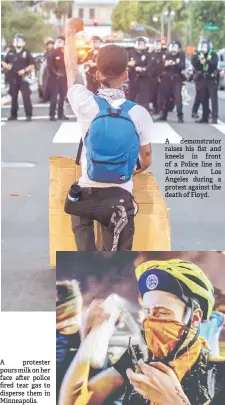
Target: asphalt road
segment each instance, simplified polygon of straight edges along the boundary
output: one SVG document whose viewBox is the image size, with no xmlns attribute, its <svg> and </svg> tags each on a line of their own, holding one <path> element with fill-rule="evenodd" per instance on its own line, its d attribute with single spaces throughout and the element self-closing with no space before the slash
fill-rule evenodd
<svg viewBox="0 0 225 405">
<path fill-rule="evenodd" d="M 37 95 L 33 93 L 34 111 L 34 120 L 29 123 L 23 121 L 24 113 L 20 107 L 21 121 L 13 122 L 5 122 L 6 118 L 9 114 L 9 106 L 3 106 L 2 111 L 2 284 L 2 311 L 48 311 L 55 310 L 55 271 L 50 269 L 49 265 L 48 234 L 48 202 L 49 156 L 55 155 L 75 156 L 78 147 L 79 135 L 74 117 L 70 122 L 63 123 L 59 121 L 51 123 L 48 119 L 48 105 L 39 104 Z M 168 198 L 166 202 L 169 210 L 171 225 L 173 250 L 224 250 L 225 242 L 225 193 L 224 189 L 207 199 L 190 199 Z M 186 140 L 200 138 L 221 140 L 224 154 L 225 146 L 225 92 L 220 92 L 219 100 L 220 110 L 220 121 L 218 126 L 195 124 L 191 118 L 191 106 L 193 99 L 194 89 L 191 84 L 188 89 L 192 99 L 184 104 L 184 124 L 177 124 L 175 112 L 170 114 L 168 123 L 156 124 L 156 131 L 153 144 L 153 164 L 151 170 L 155 175 L 163 193 L 165 182 L 164 168 L 165 164 L 165 147 L 164 142 L 167 137 L 178 146 L 181 138 Z M 199 176 L 203 177 L 206 169 L 200 169 Z M 67 106 L 67 114 L 72 115 L 71 109 Z M 17 167 L 22 163 L 26 163 L 27 167 Z M 223 165 L 223 184 L 225 178 Z"/>
</svg>

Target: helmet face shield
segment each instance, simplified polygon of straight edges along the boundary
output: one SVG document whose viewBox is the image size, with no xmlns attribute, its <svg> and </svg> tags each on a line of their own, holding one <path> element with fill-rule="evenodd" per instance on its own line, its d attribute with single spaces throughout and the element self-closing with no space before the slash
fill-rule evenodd
<svg viewBox="0 0 225 405">
<path fill-rule="evenodd" d="M 156 41 L 155 40 L 154 47 L 156 51 L 161 51 L 162 47 L 161 41 Z"/>
<path fill-rule="evenodd" d="M 97 49 L 100 48 L 101 44 L 101 40 L 95 39 L 97 40 L 93 40 L 93 48 Z"/>
<path fill-rule="evenodd" d="M 204 42 L 200 42 L 198 45 L 198 51 L 200 52 L 207 53 L 209 50 L 209 43 L 205 41 Z"/>
<path fill-rule="evenodd" d="M 13 41 L 13 45 L 14 47 L 19 48 L 19 49 L 24 47 L 25 43 L 24 39 L 22 35 L 16 35 Z"/>
<path fill-rule="evenodd" d="M 54 47 L 55 49 L 59 48 L 63 48 L 65 43 L 66 42 L 62 39 L 60 38 L 56 40 Z"/>
<path fill-rule="evenodd" d="M 177 53 L 179 50 L 179 45 L 176 43 L 171 43 L 169 46 L 169 51 L 173 53 Z"/>
<path fill-rule="evenodd" d="M 144 39 L 142 39 L 144 40 L 140 39 L 136 41 L 135 44 L 135 48 L 138 50 L 145 50 L 147 47 L 147 45 Z"/>
</svg>

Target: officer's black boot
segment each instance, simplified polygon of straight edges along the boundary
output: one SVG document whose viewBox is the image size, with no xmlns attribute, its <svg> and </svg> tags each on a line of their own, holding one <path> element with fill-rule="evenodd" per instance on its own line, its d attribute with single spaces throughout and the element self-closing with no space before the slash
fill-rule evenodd
<svg viewBox="0 0 225 405">
<path fill-rule="evenodd" d="M 59 120 L 68 121 L 69 119 L 66 115 L 62 115 L 64 116 L 58 117 Z"/>
<path fill-rule="evenodd" d="M 183 116 L 178 116 L 178 123 L 184 123 Z"/>
<path fill-rule="evenodd" d="M 9 116 L 11 117 L 7 117 L 9 118 L 6 120 L 11 121 L 17 120 L 17 116 Z"/>
<path fill-rule="evenodd" d="M 195 123 L 208 123 L 208 120 L 206 119 L 201 118 L 201 119 L 195 121 Z"/>
</svg>

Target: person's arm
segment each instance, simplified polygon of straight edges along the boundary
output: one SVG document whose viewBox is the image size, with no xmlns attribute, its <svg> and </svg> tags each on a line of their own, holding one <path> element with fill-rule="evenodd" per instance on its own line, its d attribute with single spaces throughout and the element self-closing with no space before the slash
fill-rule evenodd
<svg viewBox="0 0 225 405">
<path fill-rule="evenodd" d="M 77 56 L 76 41 L 75 37 L 77 30 L 76 23 L 76 19 L 79 24 L 79 19 L 70 18 L 72 19 L 67 20 L 65 31 L 65 39 L 64 58 L 66 70 L 67 77 L 68 89 L 69 89 L 75 84 L 84 84 L 82 75 L 80 71 L 79 70 L 77 62 Z"/>
<path fill-rule="evenodd" d="M 189 400 L 185 394 L 179 381 L 176 375 L 171 368 L 159 362 L 148 365 L 143 362 L 139 362 L 139 366 L 142 372 L 143 373 L 135 373 L 130 369 L 127 370 L 127 376 L 130 382 L 134 387 L 137 392 L 144 398 L 150 400 L 150 401 L 159 405 L 191 405 Z"/>
<path fill-rule="evenodd" d="M 209 59 L 205 62 L 208 63 L 209 67 L 211 67 L 211 69 L 216 70 L 217 68 L 219 59 L 217 54 L 216 52 L 212 52 L 211 57 L 211 59 Z"/>
<path fill-rule="evenodd" d="M 6 70 L 8 71 L 12 70 L 12 66 L 9 62 L 8 55 L 8 53 L 5 57 L 4 61 L 1 62 L 2 67 Z"/>
<path fill-rule="evenodd" d="M 54 64 L 54 51 L 53 51 L 48 54 L 50 55 L 47 55 L 47 68 L 49 72 L 50 73 L 54 75 L 55 76 L 57 76 L 57 71 Z"/>
<path fill-rule="evenodd" d="M 136 126 L 140 142 L 139 159 L 141 168 L 134 171 L 133 175 L 139 174 L 145 171 L 151 166 L 152 162 L 152 150 L 151 145 L 152 139 L 153 133 L 154 135 L 155 127 L 152 118 L 148 111 L 143 107 L 136 105 L 133 110 L 133 114 L 131 111 L 131 116 Z"/>
<path fill-rule="evenodd" d="M 152 162 L 152 152 L 151 143 L 143 146 L 140 146 L 139 157 L 140 164 L 141 168 L 134 171 L 133 174 L 134 175 L 140 174 L 141 173 L 145 171 L 151 166 Z"/>
</svg>

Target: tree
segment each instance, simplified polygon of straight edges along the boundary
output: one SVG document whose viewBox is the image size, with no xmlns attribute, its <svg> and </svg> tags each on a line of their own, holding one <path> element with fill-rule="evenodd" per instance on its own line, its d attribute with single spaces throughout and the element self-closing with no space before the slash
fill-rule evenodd
<svg viewBox="0 0 225 405">
<path fill-rule="evenodd" d="M 39 13 L 35 13 L 29 10 L 28 7 L 20 9 L 15 8 L 14 4 L 11 2 L 7 2 L 3 1 L 1 4 L 2 22 L 2 33 L 6 40 L 8 46 L 10 46 L 14 37 L 16 33 L 20 32 L 24 34 L 26 42 L 26 46 L 33 52 L 43 50 L 43 42 L 45 37 L 52 34 L 52 27 L 47 23 L 43 14 Z"/>
<path fill-rule="evenodd" d="M 225 1 L 214 1 L 210 2 L 202 1 L 198 1 L 193 4 L 193 9 L 194 31 L 194 37 L 195 43 L 198 43 L 199 37 L 200 35 L 204 35 L 209 37 L 212 41 L 213 45 L 215 49 L 219 49 L 224 46 L 225 24 Z M 211 24 L 219 27 L 218 31 L 210 31 L 205 29 L 204 26 L 206 24 Z"/>
<path fill-rule="evenodd" d="M 212 41 L 215 49 L 220 48 L 224 42 L 225 24 L 225 1 L 217 1 L 193 0 L 185 1 L 181 0 L 179 1 L 141 1 L 137 2 L 129 1 L 120 1 L 114 11 L 112 18 L 112 27 L 114 31 L 121 30 L 126 33 L 130 33 L 131 22 L 133 21 L 144 26 L 149 36 L 156 36 L 156 31 L 160 32 L 160 17 L 163 11 L 170 10 L 176 11 L 172 23 L 172 39 L 180 39 L 184 46 L 192 41 L 192 45 L 197 45 L 200 35 L 207 35 Z M 218 31 L 207 31 L 203 26 L 210 23 L 219 27 Z M 157 21 L 153 21 L 153 16 L 157 17 Z"/>
</svg>

